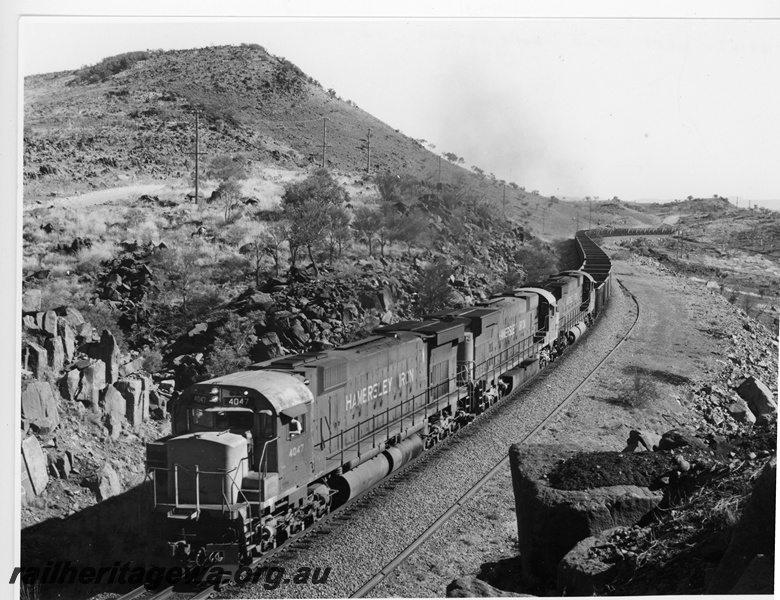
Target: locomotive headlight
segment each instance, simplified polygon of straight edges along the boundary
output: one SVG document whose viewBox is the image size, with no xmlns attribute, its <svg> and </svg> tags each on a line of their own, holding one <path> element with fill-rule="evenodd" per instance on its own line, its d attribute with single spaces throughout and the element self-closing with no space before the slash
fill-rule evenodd
<svg viewBox="0 0 780 600">
<path fill-rule="evenodd" d="M 209 402 L 212 403 L 218 403 L 219 401 L 219 389 L 215 387 L 212 387 L 209 393 Z"/>
</svg>

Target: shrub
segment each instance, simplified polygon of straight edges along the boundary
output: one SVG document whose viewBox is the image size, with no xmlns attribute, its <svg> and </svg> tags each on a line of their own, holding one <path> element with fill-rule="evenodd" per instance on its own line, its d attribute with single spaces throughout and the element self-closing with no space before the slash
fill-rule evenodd
<svg viewBox="0 0 780 600">
<path fill-rule="evenodd" d="M 621 391 L 619 398 L 621 404 L 627 407 L 634 408 L 643 408 L 658 398 L 658 390 L 651 378 L 637 370 L 633 372 L 633 376 Z"/>
<path fill-rule="evenodd" d="M 449 278 L 454 271 L 445 261 L 440 261 L 428 265 L 422 268 L 414 283 L 414 287 L 417 294 L 416 313 L 419 316 L 447 308 L 451 303 L 454 296 L 453 291 L 449 284 Z"/>
<path fill-rule="evenodd" d="M 143 353 L 143 359 L 142 368 L 149 373 L 155 373 L 161 370 L 163 365 L 162 356 L 158 350 L 148 350 Z"/>
<path fill-rule="evenodd" d="M 146 60 L 152 55 L 147 51 L 135 51 L 121 54 L 106 58 L 95 65 L 84 67 L 76 72 L 76 82 L 90 84 L 99 83 L 107 80 L 114 75 L 130 68 L 139 61 Z"/>
</svg>

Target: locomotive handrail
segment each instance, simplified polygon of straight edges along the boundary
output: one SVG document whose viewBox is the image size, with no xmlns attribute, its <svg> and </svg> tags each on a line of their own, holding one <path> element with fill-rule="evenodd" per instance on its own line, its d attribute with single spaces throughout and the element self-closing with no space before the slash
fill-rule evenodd
<svg viewBox="0 0 780 600">
<path fill-rule="evenodd" d="M 443 382 L 430 386 L 420 393 L 400 403 L 394 407 L 389 407 L 383 412 L 372 416 L 326 439 L 322 439 L 317 445 L 323 449 L 334 440 L 339 440 L 339 450 L 326 456 L 326 460 L 331 460 L 339 455 L 343 465 L 345 453 L 356 448 L 360 457 L 360 444 L 371 438 L 372 447 L 376 447 L 375 437 L 376 433 L 375 423 L 377 416 L 381 415 L 386 418 L 386 429 L 389 438 L 390 427 L 399 425 L 402 432 L 404 419 L 412 418 L 411 425 L 415 425 L 415 417 L 422 415 L 423 420 L 428 418 L 428 409 L 435 408 L 434 412 L 438 412 L 441 401 L 446 398 L 448 403 L 453 393 L 460 394 L 467 387 L 466 383 L 458 385 L 456 368 L 456 373 L 447 379 L 447 383 L 455 382 L 455 392 L 448 392 L 432 401 L 427 402 L 422 406 L 404 414 L 404 409 L 410 402 L 414 408 L 414 403 L 424 396 L 428 396 L 432 390 L 440 386 Z M 533 348 L 533 343 L 526 348 L 524 346 L 525 342 L 534 336 L 529 336 L 514 344 L 501 353 L 507 353 L 507 358 L 497 361 L 492 357 L 478 364 L 474 361 L 476 372 L 484 367 L 484 377 L 495 379 L 507 365 L 520 364 L 527 356 L 525 351 Z M 345 446 L 344 439 L 345 435 L 356 431 L 355 441 Z M 361 437 L 359 428 L 372 425 L 370 434 Z M 389 418 L 391 411 L 400 411 L 400 415 L 394 419 Z"/>
</svg>

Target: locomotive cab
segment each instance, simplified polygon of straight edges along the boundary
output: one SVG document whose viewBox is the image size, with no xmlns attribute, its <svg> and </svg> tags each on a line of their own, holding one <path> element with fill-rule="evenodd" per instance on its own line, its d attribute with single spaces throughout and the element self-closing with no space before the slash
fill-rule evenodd
<svg viewBox="0 0 780 600">
<path fill-rule="evenodd" d="M 170 518 L 199 518 L 203 512 L 230 518 L 246 515 L 247 508 L 256 512 L 274 509 L 278 498 L 283 497 L 292 502 L 306 496 L 308 479 L 312 471 L 312 446 L 309 428 L 312 396 L 303 380 L 295 375 L 268 370 L 260 375 L 257 371 L 235 373 L 194 385 L 183 393 L 173 408 L 172 435 L 147 445 L 147 466 L 154 473 L 155 509 L 167 511 Z"/>
</svg>

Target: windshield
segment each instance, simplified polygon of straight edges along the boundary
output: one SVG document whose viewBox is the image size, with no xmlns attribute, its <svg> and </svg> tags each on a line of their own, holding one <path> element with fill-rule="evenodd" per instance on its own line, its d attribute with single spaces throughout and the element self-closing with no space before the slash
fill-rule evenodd
<svg viewBox="0 0 780 600">
<path fill-rule="evenodd" d="M 253 412 L 248 410 L 226 410 L 218 411 L 196 408 L 191 409 L 191 416 L 192 430 L 198 431 L 209 430 L 223 431 L 226 430 L 237 430 L 244 431 L 252 429 L 253 423 Z"/>
</svg>

